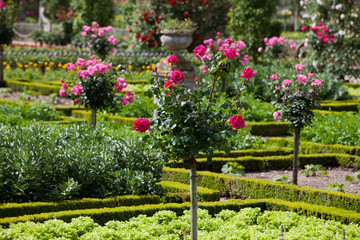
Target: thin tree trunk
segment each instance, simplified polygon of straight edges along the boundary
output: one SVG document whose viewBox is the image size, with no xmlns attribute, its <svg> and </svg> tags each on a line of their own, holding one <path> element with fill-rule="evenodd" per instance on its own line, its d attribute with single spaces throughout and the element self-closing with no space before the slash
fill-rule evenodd
<svg viewBox="0 0 360 240">
<path fill-rule="evenodd" d="M 195 168 L 194 168 L 190 170 L 190 194 L 191 214 L 191 240 L 196 240 L 198 239 L 197 234 L 197 176 L 198 178 L 197 173 Z"/>
<path fill-rule="evenodd" d="M 0 46 L 0 66 L 1 64 L 0 69 L 0 87 L 5 87 L 4 76 L 3 72 L 4 72 L 3 56 L 3 52 L 4 50 L 3 46 Z"/>
<path fill-rule="evenodd" d="M 224 78 L 222 78 L 222 92 L 224 92 L 225 94 L 226 90 L 226 79 Z"/>
<path fill-rule="evenodd" d="M 298 156 L 299 152 L 300 136 L 300 129 L 295 128 L 294 139 L 294 147 L 293 164 L 293 183 L 294 185 L 298 185 Z"/>
<path fill-rule="evenodd" d="M 90 124 L 92 128 L 95 128 L 96 124 L 96 108 L 94 107 L 92 108 L 91 109 L 91 115 Z"/>
</svg>

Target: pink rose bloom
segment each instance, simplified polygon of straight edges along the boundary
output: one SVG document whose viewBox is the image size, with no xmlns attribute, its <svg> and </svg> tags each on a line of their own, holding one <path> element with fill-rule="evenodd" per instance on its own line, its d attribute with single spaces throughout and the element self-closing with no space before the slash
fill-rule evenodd
<svg viewBox="0 0 360 240">
<path fill-rule="evenodd" d="M 128 41 L 127 37 L 125 37 L 124 36 L 123 41 L 127 42 L 125 41 Z"/>
<path fill-rule="evenodd" d="M 131 97 L 135 96 L 134 95 L 134 92 L 130 90 L 127 90 L 126 92 L 126 96 Z"/>
<path fill-rule="evenodd" d="M 175 84 L 181 82 L 184 78 L 183 72 L 179 70 L 175 70 L 173 71 L 169 74 L 170 79 L 175 83 Z"/>
<path fill-rule="evenodd" d="M 67 66 L 66 66 L 69 71 L 71 71 L 77 67 L 72 63 L 68 63 Z"/>
<path fill-rule="evenodd" d="M 204 56 L 204 55 L 206 51 L 206 47 L 202 45 L 200 45 L 195 48 L 193 53 L 194 53 L 197 59 L 201 58 L 200 59 Z"/>
<path fill-rule="evenodd" d="M 324 35 L 323 41 L 324 43 L 328 43 L 329 41 L 329 36 L 328 35 Z"/>
<path fill-rule="evenodd" d="M 258 48 L 258 53 L 261 53 L 263 50 L 263 48 L 261 47 Z"/>
<path fill-rule="evenodd" d="M 123 78 L 119 77 L 118 79 L 117 77 L 117 84 L 115 85 L 115 89 L 120 92 L 123 91 L 121 90 L 127 87 L 127 84 Z"/>
<path fill-rule="evenodd" d="M 195 81 L 198 82 L 199 81 L 199 77 L 195 77 Z"/>
<path fill-rule="evenodd" d="M 330 32 L 329 31 L 326 27 L 323 27 L 323 31 L 326 33 Z"/>
<path fill-rule="evenodd" d="M 305 67 L 301 64 L 296 64 L 294 68 L 298 70 L 303 71 L 303 67 Z"/>
<path fill-rule="evenodd" d="M 85 32 L 87 32 L 92 28 L 90 26 L 84 25 L 82 26 L 84 27 L 82 27 Z"/>
<path fill-rule="evenodd" d="M 61 90 L 60 88 L 59 94 L 62 98 L 63 97 L 66 95 L 66 90 L 62 88 Z"/>
<path fill-rule="evenodd" d="M 105 31 L 101 30 L 99 31 L 98 32 L 98 36 L 104 36 L 105 35 Z"/>
<path fill-rule="evenodd" d="M 288 42 L 289 44 L 293 44 L 294 43 L 293 40 L 289 40 Z"/>
<path fill-rule="evenodd" d="M 239 49 L 243 49 L 246 48 L 246 44 L 242 41 L 238 41 L 236 44 L 236 45 Z"/>
<path fill-rule="evenodd" d="M 62 87 L 62 89 L 65 89 L 65 91 L 68 86 L 67 84 L 63 84 Z"/>
<path fill-rule="evenodd" d="M 118 41 L 115 37 L 112 41 L 113 45 L 115 45 L 119 42 Z"/>
<path fill-rule="evenodd" d="M 76 96 L 80 95 L 80 94 L 82 90 L 84 88 L 79 85 L 74 85 L 72 89 L 71 88 L 71 93 L 75 95 Z"/>
<path fill-rule="evenodd" d="M 248 57 L 247 53 L 241 61 L 242 66 L 243 65 L 246 65 L 248 63 L 249 55 Z"/>
<path fill-rule="evenodd" d="M 211 48 L 212 45 L 214 40 L 212 39 L 207 39 L 209 40 L 204 40 L 203 44 L 204 42 L 204 44 L 208 44 L 208 48 Z"/>
<path fill-rule="evenodd" d="M 292 84 L 292 81 L 290 80 L 286 79 L 282 81 L 282 86 L 283 88 L 287 88 L 287 84 L 288 85 Z"/>
<path fill-rule="evenodd" d="M 178 63 L 178 60 L 176 56 L 175 55 L 171 55 L 171 56 L 167 58 L 168 63 L 176 63 L 174 64 Z"/>
<path fill-rule="evenodd" d="M 275 90 L 280 90 L 280 86 L 275 86 Z"/>
<path fill-rule="evenodd" d="M 317 26 L 315 27 L 311 27 L 310 30 L 314 32 L 315 31 L 317 31 L 321 28 Z"/>
<path fill-rule="evenodd" d="M 111 42 L 112 40 L 113 42 L 114 37 L 115 36 L 111 35 L 107 37 L 107 40 Z"/>
<path fill-rule="evenodd" d="M 83 37 L 87 35 L 88 34 L 84 31 L 80 33 L 82 35 L 80 36 L 84 36 Z"/>
<path fill-rule="evenodd" d="M 64 81 L 64 79 L 60 79 L 60 82 L 63 83 Z"/>
<path fill-rule="evenodd" d="M 122 101 L 121 99 L 121 103 L 124 107 L 125 106 L 128 104 L 128 99 L 127 101 L 126 97 L 127 96 L 123 97 Z"/>
<path fill-rule="evenodd" d="M 273 116 L 275 120 L 281 120 L 282 118 L 282 113 L 279 111 L 277 111 L 273 113 Z"/>
<path fill-rule="evenodd" d="M 97 38 L 97 35 L 95 34 L 91 34 L 92 39 L 93 38 Z"/>
<path fill-rule="evenodd" d="M 208 67 L 209 66 L 205 65 L 202 67 L 203 71 L 203 72 L 201 73 L 206 74 L 208 70 Z"/>
<path fill-rule="evenodd" d="M 81 58 L 77 59 L 77 60 L 75 64 L 78 66 L 84 66 L 86 64 L 86 60 L 82 58 Z"/>
<path fill-rule="evenodd" d="M 86 70 L 81 70 L 79 73 L 81 77 L 85 78 L 89 76 L 89 72 Z"/>
<path fill-rule="evenodd" d="M 267 47 L 269 45 L 268 38 L 264 38 L 264 42 Z"/>
<path fill-rule="evenodd" d="M 241 115 L 236 115 L 231 117 L 230 116 L 229 122 L 230 120 L 230 124 L 233 128 L 237 129 L 240 129 L 245 127 L 245 121 Z"/>
<path fill-rule="evenodd" d="M 0 7 L 3 8 L 5 7 L 5 3 L 4 2 L 0 2 Z"/>
<path fill-rule="evenodd" d="M 109 32 L 113 31 L 113 27 L 112 26 L 108 26 L 106 29 L 106 31 L 111 31 Z"/>
<path fill-rule="evenodd" d="M 134 97 L 130 97 L 126 96 L 127 99 L 129 103 L 133 103 L 134 101 Z"/>
<path fill-rule="evenodd" d="M 217 31 L 217 35 L 220 35 L 222 33 L 218 32 Z"/>
<path fill-rule="evenodd" d="M 92 22 L 92 27 L 96 28 L 99 27 L 99 24 L 95 21 Z"/>
<path fill-rule="evenodd" d="M 253 72 L 251 68 L 249 67 L 245 67 L 243 71 L 243 74 L 239 76 L 242 77 L 244 77 L 248 82 L 250 79 L 250 78 L 254 77 L 256 72 Z"/>
<path fill-rule="evenodd" d="M 226 39 L 225 38 L 224 43 L 228 44 L 232 44 L 233 43 L 233 39 Z"/>
<path fill-rule="evenodd" d="M 103 64 L 97 64 L 96 67 L 103 75 L 106 71 L 107 69 L 107 66 Z"/>
<path fill-rule="evenodd" d="M 333 43 L 335 39 L 335 35 L 333 33 L 329 36 L 331 36 L 331 42 Z"/>
<path fill-rule="evenodd" d="M 313 77 L 313 73 L 309 73 L 306 75 L 310 78 Z"/>
<path fill-rule="evenodd" d="M 291 43 L 290 48 L 291 50 L 295 50 L 296 49 L 296 45 L 292 44 Z"/>
<path fill-rule="evenodd" d="M 229 48 L 223 55 L 229 58 L 234 59 L 235 59 L 235 57 L 239 55 L 234 48 Z"/>
<path fill-rule="evenodd" d="M 308 78 L 304 75 L 302 74 L 298 74 L 296 75 L 297 77 L 297 82 L 300 83 L 306 83 L 307 79 Z"/>
<path fill-rule="evenodd" d="M 306 31 L 307 30 L 307 26 L 302 26 L 301 29 L 301 31 Z"/>
<path fill-rule="evenodd" d="M 150 123 L 148 119 L 144 118 L 138 118 L 138 119 L 134 121 L 134 125 L 135 131 L 140 132 L 145 132 L 150 129 Z"/>
<path fill-rule="evenodd" d="M 277 74 L 272 74 L 270 77 L 270 79 L 276 80 L 280 79 L 279 78 Z"/>
<path fill-rule="evenodd" d="M 164 86 L 164 90 L 172 89 L 174 87 L 174 83 L 170 80 L 169 80 L 165 82 Z"/>
<path fill-rule="evenodd" d="M 324 25 L 324 23 L 323 22 L 319 22 L 318 26 L 320 27 Z"/>
<path fill-rule="evenodd" d="M 98 69 L 94 66 L 89 66 L 87 70 L 88 70 L 88 72 L 92 75 L 96 75 Z"/>
<path fill-rule="evenodd" d="M 311 83 L 311 86 L 317 86 L 322 87 L 323 85 L 321 81 L 322 80 L 316 79 L 313 80 L 315 81 Z"/>
</svg>

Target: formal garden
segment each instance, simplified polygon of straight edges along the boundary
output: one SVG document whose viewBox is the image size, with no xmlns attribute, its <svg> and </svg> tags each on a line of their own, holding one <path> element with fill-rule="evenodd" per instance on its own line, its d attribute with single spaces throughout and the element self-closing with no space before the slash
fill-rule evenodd
<svg viewBox="0 0 360 240">
<path fill-rule="evenodd" d="M 68 0 L 0 0 L 0 239 L 168 239 L 176 239 L 319 240 L 357 240 L 360 236 L 360 2 L 343 0 L 281 0 Z"/>
</svg>

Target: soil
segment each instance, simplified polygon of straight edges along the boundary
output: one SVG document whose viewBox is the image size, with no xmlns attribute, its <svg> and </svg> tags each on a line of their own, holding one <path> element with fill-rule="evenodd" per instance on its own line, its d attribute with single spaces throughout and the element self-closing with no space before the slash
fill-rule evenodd
<svg viewBox="0 0 360 240">
<path fill-rule="evenodd" d="M 320 175 L 319 171 L 315 176 L 307 177 L 300 171 L 298 171 L 298 186 L 304 186 L 318 189 L 325 190 L 326 185 L 333 183 L 342 183 L 346 186 L 344 187 L 345 193 L 350 193 L 360 195 L 360 183 L 357 179 L 352 182 L 349 182 L 345 180 L 346 175 L 352 175 L 356 172 L 352 169 L 350 169 L 339 167 L 337 168 L 330 168 L 326 170 L 327 174 L 324 176 Z M 272 170 L 273 171 L 262 172 L 258 172 L 246 173 L 246 178 L 255 178 L 272 181 L 275 176 L 278 175 L 283 176 L 287 176 L 292 185 L 292 171 Z"/>
<path fill-rule="evenodd" d="M 63 98 L 58 96 L 52 97 L 48 95 L 38 95 L 34 96 L 28 95 L 24 96 L 22 91 L 15 91 L 11 93 L 7 93 L 4 95 L 0 96 L 1 99 L 5 99 L 14 100 L 12 101 L 20 100 L 22 99 L 27 101 L 36 103 L 43 102 L 47 102 L 52 103 L 57 106 L 71 106 L 73 105 L 73 101 L 69 98 Z"/>
</svg>

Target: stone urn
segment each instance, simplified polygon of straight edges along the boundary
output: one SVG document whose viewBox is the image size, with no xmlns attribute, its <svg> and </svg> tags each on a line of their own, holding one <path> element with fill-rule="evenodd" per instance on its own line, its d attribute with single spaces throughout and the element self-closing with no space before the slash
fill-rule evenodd
<svg viewBox="0 0 360 240">
<path fill-rule="evenodd" d="M 185 49 L 190 46 L 190 45 L 192 41 L 192 35 L 193 31 L 189 30 L 170 30 L 164 29 L 159 32 L 163 35 L 159 38 L 164 46 L 171 50 L 178 50 Z"/>
<path fill-rule="evenodd" d="M 185 59 L 181 54 L 179 50 L 186 49 L 192 42 L 192 35 L 193 31 L 189 30 L 161 30 L 160 34 L 164 34 L 160 38 L 162 44 L 171 50 L 172 54 L 177 56 L 178 60 L 178 64 L 168 64 L 167 59 L 170 55 L 164 58 L 161 58 L 159 62 L 155 65 L 155 69 L 151 73 L 156 77 L 168 78 L 168 76 L 171 71 L 176 69 L 182 71 L 184 75 L 184 79 L 181 84 L 187 87 L 193 91 L 195 87 L 195 77 L 199 76 L 199 74 L 189 60 Z"/>
</svg>

